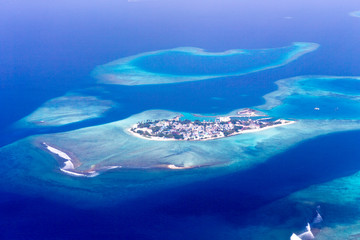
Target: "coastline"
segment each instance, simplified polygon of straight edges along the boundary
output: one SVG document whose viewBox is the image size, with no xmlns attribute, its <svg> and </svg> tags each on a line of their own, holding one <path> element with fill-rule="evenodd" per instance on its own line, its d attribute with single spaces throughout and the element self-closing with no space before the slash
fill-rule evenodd
<svg viewBox="0 0 360 240">
<path fill-rule="evenodd" d="M 208 138 L 204 139 L 190 140 L 181 140 L 172 138 L 158 137 L 145 137 L 139 134 L 132 131 L 130 129 L 136 126 L 136 124 L 132 125 L 132 127 L 126 129 L 126 132 L 130 133 L 131 135 L 142 139 L 154 141 L 174 141 L 185 142 L 189 141 L 193 142 L 200 141 L 207 141 L 231 137 L 237 135 L 243 134 L 260 132 L 269 129 L 288 125 L 296 123 L 296 121 L 285 120 L 287 121 L 287 122 L 270 126 L 268 126 L 261 128 L 251 129 L 233 133 L 227 136 L 223 136 Z"/>
<path fill-rule="evenodd" d="M 64 152 L 66 151 L 61 150 L 58 148 L 50 145 L 43 141 L 43 142 L 40 143 L 42 147 L 44 147 L 46 151 L 51 153 L 52 154 L 56 155 L 57 160 L 58 159 L 60 158 L 63 162 L 64 166 L 59 168 L 61 172 L 65 173 L 65 174 L 77 177 L 94 177 L 96 176 L 100 174 L 95 170 L 95 166 L 90 169 L 86 171 L 76 171 L 75 168 L 81 165 L 81 162 L 74 157 L 70 157 L 69 155 L 74 155 L 72 154 Z"/>
<path fill-rule="evenodd" d="M 151 138 L 145 137 L 132 131 L 131 132 L 131 128 L 135 127 L 136 125 L 137 124 L 133 124 L 132 127 L 126 129 L 126 132 L 130 133 L 131 135 L 142 139 L 156 141 L 176 141 L 176 139 L 168 138 L 152 137 Z"/>
<path fill-rule="evenodd" d="M 155 167 L 157 168 L 160 168 L 174 170 L 184 170 L 189 169 L 198 168 L 206 166 L 210 166 L 209 165 L 205 165 L 189 166 L 178 166 L 174 164 L 167 164 L 163 165 L 159 165 Z"/>
</svg>

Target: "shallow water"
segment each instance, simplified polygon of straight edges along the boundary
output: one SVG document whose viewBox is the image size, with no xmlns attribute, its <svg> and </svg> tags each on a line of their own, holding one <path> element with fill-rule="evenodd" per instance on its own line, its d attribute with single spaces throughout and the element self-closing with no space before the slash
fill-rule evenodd
<svg viewBox="0 0 360 240">
<path fill-rule="evenodd" d="M 256 50 L 244 50 L 236 49 L 230 50 L 220 53 L 209 53 L 201 49 L 191 48 L 179 48 L 146 53 L 117 60 L 104 65 L 97 66 L 92 73 L 92 76 L 98 79 L 100 83 L 127 85 L 160 84 L 185 82 L 190 81 L 206 80 L 219 77 L 230 76 L 236 76 L 278 67 L 282 66 L 290 62 L 295 60 L 305 54 L 313 51 L 318 48 L 318 44 L 314 43 L 294 43 L 290 46 L 281 48 Z"/>
<path fill-rule="evenodd" d="M 45 185 L 39 185 L 28 177 L 27 183 L 32 189 L 26 198 L 8 193 L 3 195 L 2 212 L 16 225 L 8 225 L 7 231 L 1 231 L 4 238 L 14 233 L 15 227 L 22 226 L 22 231 L 16 234 L 21 240 L 23 235 L 46 239 L 56 232 L 58 238 L 75 239 L 79 237 L 101 236 L 112 239 L 119 237 L 153 239 L 165 238 L 170 235 L 172 239 L 179 239 L 196 237 L 216 239 L 223 235 L 231 239 L 242 237 L 249 239 L 267 238 L 276 232 L 277 238 L 290 236 L 291 231 L 300 231 L 317 203 L 326 202 L 325 197 L 321 196 L 313 198 L 304 194 L 301 201 L 317 201 L 310 206 L 306 204 L 295 210 L 294 199 L 253 211 L 292 192 L 313 184 L 328 181 L 334 178 L 348 175 L 358 171 L 357 162 L 358 156 L 354 142 L 360 141 L 358 131 L 331 135 L 309 141 L 271 159 L 264 164 L 248 170 L 204 181 L 197 181 L 183 186 L 160 188 L 149 185 L 150 189 L 133 200 L 121 202 L 121 195 L 117 195 L 121 187 L 118 173 L 104 174 L 92 179 L 76 178 L 50 173 L 55 178 L 51 180 L 46 175 L 42 177 L 47 180 Z M 331 222 L 336 222 L 336 216 L 328 215 L 328 207 L 324 204 L 324 217 L 329 227 Z M 14 187 L 18 189 L 24 183 L 21 179 L 22 174 L 17 174 Z M 58 180 L 68 181 L 67 187 L 56 188 Z M 40 214 L 42 221 L 41 225 L 29 220 Z M 84 211 L 90 201 L 96 202 L 96 208 L 92 207 Z M 116 206 L 107 204 L 109 199 L 118 199 Z M 81 191 L 75 187 L 87 185 L 88 191 Z M 54 223 L 63 227 L 61 231 L 55 231 Z M 64 228 L 70 223 L 75 224 L 75 229 Z M 52 192 L 53 200 L 45 196 Z M 302 158 L 304 152 L 308 155 L 307 159 Z M 91 224 L 93 231 L 88 232 Z M 51 185 L 55 186 L 51 192 Z M 22 193 L 26 192 L 23 186 Z M 177 231 L 182 228 L 181 234 Z M 253 226 L 260 223 L 259 227 Z M 37 185 L 37 190 L 33 189 Z M 41 236 L 37 235 L 41 231 Z"/>
<path fill-rule="evenodd" d="M 360 109 L 359 106 L 360 100 L 357 88 L 359 82 L 359 78 L 348 77 L 314 76 L 304 76 L 288 79 L 278 80 L 276 83 L 279 87 L 277 90 L 264 96 L 267 101 L 264 105 L 259 106 L 260 109 L 267 109 L 269 113 L 280 116 L 297 119 L 358 119 Z"/>
<path fill-rule="evenodd" d="M 319 234 L 318 239 L 345 239 L 352 234 L 356 234 L 358 224 L 357 177 L 345 178 L 359 171 L 357 147 L 359 132 L 340 132 L 358 129 L 357 83 L 351 80 L 335 79 L 331 82 L 305 81 L 305 98 L 297 98 L 278 91 L 263 109 L 276 116 L 302 119 L 298 124 L 260 134 L 240 136 L 219 141 L 207 146 L 199 145 L 206 156 L 216 152 L 212 160 L 220 159 L 226 165 L 182 171 L 119 169 L 109 171 L 93 178 L 76 178 L 62 174 L 59 169 L 63 162 L 37 146 L 37 140 L 46 139 L 63 150 L 67 147 L 87 161 L 82 167 L 86 169 L 95 163 L 110 164 L 122 156 L 121 146 L 126 143 L 140 153 L 142 147 L 152 150 L 155 145 L 125 139 L 116 124 L 131 123 L 135 115 L 153 108 L 183 113 L 224 114 L 243 107 L 260 106 L 266 103 L 262 96 L 277 90 L 276 81 L 297 76 L 359 76 L 360 36 L 359 20 L 348 15 L 358 7 L 358 1 L 278 1 L 276 5 L 268 1 L 139 1 L 135 2 L 111 1 L 100 4 L 96 1 L 55 1 L 48 3 L 41 0 L 4 2 L 0 10 L 0 74 L 0 109 L 3 114 L 0 119 L 1 203 L 0 239 L 234 239 L 288 239 L 292 232 L 301 232 L 318 204 L 322 206 L 324 221 L 323 235 Z M 230 49 L 277 49 L 293 42 L 311 42 L 320 44 L 320 48 L 282 66 L 239 76 L 223 76 L 209 80 L 171 84 L 126 86 L 98 84 L 88 75 L 94 68 L 114 60 L 165 49 L 173 49 L 182 46 L 202 47 L 206 52 L 223 52 Z M 19 128 L 13 124 L 55 99 L 65 96 L 71 92 L 111 101 L 117 105 L 103 115 L 95 114 L 92 119 L 75 118 L 67 125 L 36 128 Z M 194 151 L 199 146 L 191 146 L 171 148 L 166 144 L 166 151 L 159 146 L 153 153 L 157 157 L 167 151 L 181 153 Z M 225 73 L 223 65 L 200 58 L 208 64 L 213 63 L 204 73 Z M 172 71 L 178 74 L 192 74 L 202 69 L 183 69 L 174 65 Z M 146 70 L 159 71 L 168 76 L 169 69 L 161 68 L 158 61 L 154 66 L 146 66 Z M 189 158 L 174 158 L 181 164 Z M 56 112 L 46 116 L 56 120 Z M 333 201 L 340 195 L 345 197 L 337 201 Z M 254 59 L 259 62 L 273 59 Z M 126 157 L 131 160 L 128 147 Z M 250 71 L 254 65 L 245 65 Z M 237 69 L 225 68 L 234 73 Z M 207 161 L 207 156 L 197 160 Z M 140 164 L 149 163 L 145 158 Z M 273 108 L 280 101 L 281 106 Z"/>
</svg>

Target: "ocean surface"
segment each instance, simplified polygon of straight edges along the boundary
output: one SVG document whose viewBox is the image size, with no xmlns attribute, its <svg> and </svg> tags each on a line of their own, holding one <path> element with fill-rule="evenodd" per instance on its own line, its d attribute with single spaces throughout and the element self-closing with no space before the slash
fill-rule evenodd
<svg viewBox="0 0 360 240">
<path fill-rule="evenodd" d="M 61 133 L 122 120 L 147 110 L 160 109 L 178 112 L 214 115 L 227 113 L 239 108 L 260 106 L 266 103 L 263 96 L 278 90 L 277 81 L 298 76 L 309 76 L 307 83 L 296 85 L 301 94 L 289 95 L 280 105 L 269 111 L 276 116 L 298 120 L 334 120 L 355 121 L 359 119 L 359 80 L 339 76 L 360 76 L 360 19 L 349 14 L 360 9 L 358 1 L 264 1 L 208 0 L 192 1 L 166 0 L 112 1 L 43 1 L 6 0 L 0 6 L 0 154 L 2 179 L 0 185 L 0 239 L 289 239 L 293 232 L 301 232 L 319 205 L 324 219 L 323 237 L 319 232 L 319 239 L 345 239 L 360 232 L 360 228 L 352 227 L 358 220 L 358 200 L 355 196 L 352 204 L 331 203 L 330 199 L 338 190 L 335 186 L 314 201 L 310 196 L 319 194 L 317 186 L 342 178 L 350 177 L 360 171 L 359 131 L 327 132 L 323 135 L 304 139 L 271 156 L 243 169 L 223 170 L 229 166 L 185 173 L 176 173 L 148 170 L 110 171 L 93 178 L 76 178 L 63 174 L 59 169 L 59 163 L 50 155 L 32 145 L 32 136 Z M 234 49 L 274 49 L 290 46 L 295 42 L 319 43 L 319 48 L 281 66 L 240 75 L 228 75 L 242 59 L 234 57 L 222 61 L 223 55 L 215 59 L 192 58 L 190 67 L 188 56 L 177 52 L 169 55 L 171 62 L 158 56 L 150 61 L 141 57 L 135 60 L 135 65 L 152 72 L 174 75 L 192 75 L 209 74 L 222 75 L 211 79 L 163 84 L 138 85 L 134 86 L 100 83 L 90 75 L 96 67 L 120 59 L 145 53 L 182 47 L 203 49 L 207 52 L 222 52 Z M 65 115 L 74 110 L 70 105 L 57 104 L 64 96 L 92 96 L 91 100 L 104 100 L 95 107 L 80 105 L 99 118 L 73 116 L 67 125 L 55 123 L 45 126 L 23 124 L 27 116 L 38 110 L 40 124 L 43 107 L 50 106 L 51 111 Z M 284 52 L 280 51 L 268 58 L 251 58 L 251 64 L 242 67 L 252 68 L 284 56 Z M 330 81 L 315 81 L 310 76 L 336 76 Z M 212 65 L 204 71 L 205 61 L 210 61 Z M 300 200 L 291 199 L 292 194 L 304 197 Z M 151 184 L 155 177 L 160 184 Z"/>
</svg>

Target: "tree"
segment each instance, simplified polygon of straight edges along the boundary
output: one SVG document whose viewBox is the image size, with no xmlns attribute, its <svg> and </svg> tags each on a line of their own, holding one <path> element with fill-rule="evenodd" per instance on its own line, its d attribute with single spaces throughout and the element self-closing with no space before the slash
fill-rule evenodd
<svg viewBox="0 0 360 240">
<path fill-rule="evenodd" d="M 234 126 L 234 130 L 237 131 L 239 131 L 240 130 L 244 128 L 241 126 Z"/>
<path fill-rule="evenodd" d="M 178 135 L 180 134 L 173 133 L 173 137 L 178 140 L 183 139 L 184 139 L 183 135 Z"/>
<path fill-rule="evenodd" d="M 235 132 L 234 131 L 233 129 L 230 130 L 222 132 L 224 133 L 224 136 L 227 136 Z"/>
<path fill-rule="evenodd" d="M 169 134 L 165 135 L 165 138 L 173 138 L 173 135 L 172 134 Z"/>
<path fill-rule="evenodd" d="M 162 128 L 160 126 L 156 126 L 151 129 L 155 132 L 157 132 Z"/>
</svg>

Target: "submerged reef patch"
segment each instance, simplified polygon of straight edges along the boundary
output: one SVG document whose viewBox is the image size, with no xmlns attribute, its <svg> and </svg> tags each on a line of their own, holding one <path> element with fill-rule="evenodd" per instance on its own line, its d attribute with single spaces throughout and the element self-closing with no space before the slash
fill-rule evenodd
<svg viewBox="0 0 360 240">
<path fill-rule="evenodd" d="M 96 182 L 97 190 L 90 193 L 95 196 L 110 195 L 113 190 L 112 184 L 116 181 L 117 191 L 116 197 L 125 195 L 130 191 L 140 191 L 139 186 L 151 185 L 156 186 L 174 184 L 180 184 L 235 172 L 263 162 L 276 155 L 305 140 L 329 133 L 360 129 L 360 121 L 357 116 L 352 115 L 318 118 L 312 115 L 308 118 L 302 118 L 295 114 L 296 123 L 262 131 L 205 141 L 151 141 L 133 136 L 129 130 L 136 122 L 159 119 L 172 119 L 181 113 L 162 110 L 149 110 L 119 121 L 104 124 L 70 131 L 32 136 L 4 147 L 0 149 L 0 157 L 4 159 L 14 159 L 5 164 L 3 170 L 3 176 L 10 181 L 3 182 L 17 182 L 17 187 L 25 187 L 30 193 L 35 187 L 13 179 L 31 179 L 35 182 L 53 181 L 57 184 L 48 188 L 55 188 L 62 185 L 70 188 L 63 192 L 75 193 L 70 189 L 76 181 L 76 190 L 89 191 L 91 183 Z M 332 97 L 357 102 L 356 82 L 359 78 L 351 77 L 335 77 L 313 76 L 311 77 L 299 77 L 277 81 L 278 90 L 265 96 L 267 104 L 255 108 L 262 109 L 270 116 L 290 118 L 293 114 L 286 109 L 278 110 L 286 102 L 288 98 L 294 95 L 319 98 Z M 71 180 L 58 173 L 87 177 L 82 180 Z M 14 163 L 21 172 L 15 172 L 7 171 Z M 35 163 L 29 165 L 29 159 L 38 161 L 39 167 Z M 102 181 L 112 182 L 106 189 Z M 4 186 L 9 192 L 13 191 L 13 186 Z M 339 82 L 347 81 L 348 85 L 342 84 L 338 89 Z M 112 169 L 111 173 L 96 175 Z M 54 160 L 58 162 L 59 167 L 54 167 Z M 300 112 L 302 106 L 294 104 Z M 322 106 L 318 110 L 311 108 L 316 112 L 322 111 Z M 182 115 L 189 116 L 189 112 Z M 192 114 L 194 118 L 200 116 Z M 115 198 L 109 197 L 109 201 Z"/>
<path fill-rule="evenodd" d="M 295 60 L 301 56 L 318 48 L 319 44 L 311 43 L 298 42 L 286 47 L 269 49 L 243 50 L 239 49 L 216 53 L 207 52 L 201 49 L 189 47 L 185 48 L 177 48 L 144 53 L 124 58 L 97 67 L 92 71 L 92 76 L 98 79 L 100 83 L 110 84 L 129 85 L 157 84 L 174 83 L 202 80 L 228 76 L 236 76 L 277 67 L 284 65 Z"/>
<path fill-rule="evenodd" d="M 278 90 L 264 96 L 267 104 L 256 107 L 263 110 L 270 116 L 289 118 L 297 120 L 294 124 L 260 131 L 207 141 L 151 141 L 134 136 L 130 133 L 129 129 L 139 122 L 160 119 L 171 119 L 181 114 L 179 113 L 161 110 L 149 110 L 119 121 L 91 127 L 84 128 L 67 132 L 41 135 L 32 138 L 38 145 L 45 142 L 49 146 L 62 151 L 77 161 L 71 171 L 78 174 L 88 174 L 115 168 L 126 169 L 149 169 L 164 168 L 173 170 L 195 168 L 214 165 L 221 166 L 230 164 L 234 166 L 231 171 L 242 168 L 261 162 L 270 157 L 287 149 L 294 144 L 306 139 L 332 132 L 359 129 L 360 125 L 358 112 L 359 106 L 359 78 L 353 77 L 305 76 L 277 81 Z M 337 107 L 336 114 L 327 109 L 333 109 Z M 192 115 L 188 113 L 181 113 L 185 116 Z M 64 158 L 63 162 L 72 161 Z M 84 97 L 85 102 L 90 97 Z M 320 116 L 315 114 L 325 112 Z M 79 100 L 77 95 L 74 99 Z M 350 111 L 343 111 L 344 108 Z"/>
<path fill-rule="evenodd" d="M 304 119 L 360 119 L 360 78 L 356 77 L 344 77 L 322 76 L 301 76 L 277 81 L 278 90 L 264 96 L 266 103 L 258 107 L 260 110 L 266 110 L 271 114 L 287 118 Z"/>
<path fill-rule="evenodd" d="M 102 170 L 115 166 L 122 169 L 154 169 L 158 168 L 177 169 L 185 169 L 217 165 L 222 166 L 230 164 L 234 166 L 231 170 L 249 167 L 249 166 L 263 161 L 267 158 L 283 151 L 299 141 L 327 133 L 360 128 L 360 121 L 343 121 L 339 120 L 325 121 L 316 121 L 310 120 L 297 122 L 293 124 L 268 129 L 263 131 L 237 135 L 225 138 L 208 141 L 153 141 L 133 136 L 129 131 L 133 123 L 145 119 L 170 118 L 175 116 L 179 113 L 156 110 L 151 110 L 133 116 L 127 119 L 115 122 L 68 132 L 36 136 L 33 141 L 40 142 L 45 142 L 49 145 L 62 150 L 75 156 L 81 163 L 73 170 L 81 172 Z"/>
<path fill-rule="evenodd" d="M 114 106 L 113 102 L 109 100 L 103 100 L 98 98 L 94 96 L 87 96 L 72 94 L 52 99 L 46 102 L 31 114 L 22 119 L 16 123 L 16 126 L 23 127 L 49 127 L 60 126 L 78 122 L 95 118 L 101 117 L 103 113 L 104 113 Z"/>
<path fill-rule="evenodd" d="M 321 206 L 325 214 L 324 217 L 326 220 L 326 227 L 323 228 L 316 239 L 358 239 L 360 231 L 359 205 L 360 201 L 359 197 L 360 191 L 360 171 L 350 176 L 340 178 L 324 183 L 313 185 L 305 189 L 295 192 L 284 200 L 290 201 L 297 205 L 312 206 Z"/>
<path fill-rule="evenodd" d="M 62 133 L 57 133 L 37 136 L 32 139 L 38 143 L 45 143 L 74 157 L 78 161 L 70 171 L 81 174 L 93 173 L 115 168 L 126 169 L 154 169 L 158 168 L 175 169 L 185 169 L 216 165 L 221 166 L 230 164 L 234 166 L 231 171 L 261 162 L 270 157 L 287 149 L 294 144 L 306 139 L 332 132 L 359 129 L 360 125 L 358 112 L 359 106 L 359 78 L 353 77 L 305 76 L 277 81 L 278 90 L 264 96 L 266 104 L 256 108 L 263 110 L 270 116 L 289 118 L 297 120 L 295 124 L 269 129 L 263 131 L 237 135 L 225 138 L 220 138 L 209 141 L 151 141 L 133 136 L 129 130 L 136 123 L 149 120 L 164 119 L 171 119 L 181 114 L 179 113 L 161 110 L 149 110 L 119 121 Z M 188 113 L 181 113 L 186 116 L 192 115 Z M 336 110 L 336 114 L 327 109 Z M 325 112 L 320 116 L 315 114 Z M 343 111 L 344 108 L 350 111 Z"/>
<path fill-rule="evenodd" d="M 132 123 L 141 119 L 170 118 L 178 113 L 165 111 L 154 110 L 141 113 L 121 121 L 60 133 L 33 136 L 0 148 L 0 157 L 8 160 L 3 165 L 1 172 L 4 180 L 3 189 L 9 192 L 17 191 L 21 187 L 23 194 L 36 195 L 55 193 L 51 197 L 62 199 L 66 196 L 76 195 L 88 204 L 112 204 L 118 201 L 142 193 L 148 189 L 159 189 L 165 187 L 180 185 L 211 178 L 243 170 L 265 161 L 269 158 L 283 152 L 301 141 L 321 135 L 338 131 L 360 129 L 360 121 L 331 120 L 327 121 L 309 120 L 299 121 L 294 124 L 273 128 L 259 132 L 239 135 L 210 141 L 151 141 L 132 136 L 128 131 Z M 98 174 L 108 170 L 112 170 L 105 174 Z M 61 172 L 71 176 L 62 176 Z M 15 168 L 16 172 L 8 170 Z M 57 168 L 55 160 L 59 163 Z"/>
</svg>

